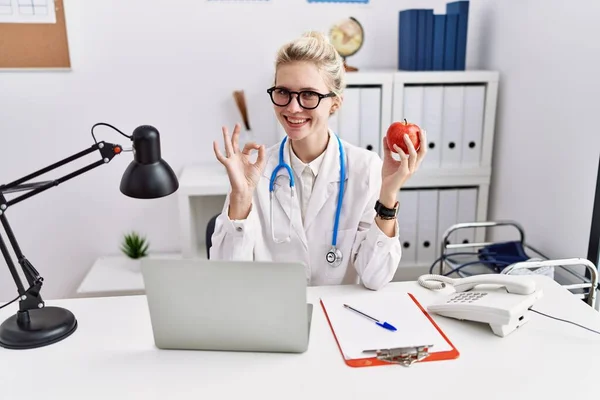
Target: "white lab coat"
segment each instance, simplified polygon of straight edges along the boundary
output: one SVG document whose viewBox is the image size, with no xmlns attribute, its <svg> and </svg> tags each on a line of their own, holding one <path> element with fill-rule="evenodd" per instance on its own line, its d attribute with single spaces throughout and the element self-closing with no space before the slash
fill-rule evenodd
<svg viewBox="0 0 600 400">
<path fill-rule="evenodd" d="M 278 163 L 280 142 L 267 149 L 265 169 L 255 190 L 250 215 L 244 220 L 233 221 L 228 218 L 229 194 L 226 199 L 222 212 L 216 220 L 210 252 L 211 259 L 223 260 L 290 261 L 302 262 L 306 267 L 307 284 L 312 286 L 361 283 L 367 288 L 377 290 L 392 280 L 401 258 L 401 248 L 396 220 L 395 237 L 389 237 L 380 230 L 374 220 L 376 214 L 374 207 L 380 193 L 382 159 L 375 153 L 342 141 L 346 156 L 346 179 L 337 240 L 337 244 L 343 255 L 342 263 L 336 267 L 329 265 L 324 257 L 331 248 L 340 177 L 338 140 L 330 133 L 330 139 L 307 209 L 303 225 L 297 196 L 294 198 L 292 219 L 291 241 L 287 243 L 276 243 L 272 240 L 269 187 L 270 175 Z M 280 169 L 274 189 L 273 206 L 275 236 L 280 239 L 288 236 L 290 218 L 290 187 L 285 169 Z M 284 160 L 289 166 L 289 140 L 285 143 Z"/>
</svg>

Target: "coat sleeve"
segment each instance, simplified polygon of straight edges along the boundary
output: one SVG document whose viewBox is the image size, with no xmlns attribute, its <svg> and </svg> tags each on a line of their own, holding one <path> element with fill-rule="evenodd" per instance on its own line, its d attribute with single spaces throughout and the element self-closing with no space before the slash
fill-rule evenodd
<svg viewBox="0 0 600 400">
<path fill-rule="evenodd" d="M 375 221 L 376 213 L 374 209 L 375 202 L 379 197 L 381 182 L 381 168 L 382 162 L 378 157 L 377 162 L 371 162 L 369 186 L 369 196 L 360 220 L 358 230 L 353 247 L 353 264 L 362 283 L 367 289 L 379 290 L 392 280 L 401 259 L 402 251 L 399 237 L 398 220 L 395 221 L 395 232 L 393 237 L 389 237 L 380 229 Z"/>
<path fill-rule="evenodd" d="M 243 220 L 231 220 L 228 215 L 229 205 L 229 194 L 228 194 L 222 211 L 215 221 L 215 228 L 211 238 L 211 248 L 209 249 L 210 259 L 219 260 L 253 261 L 254 257 L 255 238 L 257 233 L 258 225 L 254 202 L 247 218 Z"/>
</svg>

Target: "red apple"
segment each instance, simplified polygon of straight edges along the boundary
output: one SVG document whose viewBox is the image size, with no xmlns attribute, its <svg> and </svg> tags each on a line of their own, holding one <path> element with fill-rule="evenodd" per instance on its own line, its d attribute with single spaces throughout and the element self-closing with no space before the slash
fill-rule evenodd
<svg viewBox="0 0 600 400">
<path fill-rule="evenodd" d="M 387 131 L 386 138 L 387 143 L 390 150 L 396 152 L 393 146 L 394 143 L 407 154 L 410 154 L 406 143 L 404 139 L 406 133 L 418 152 L 420 145 L 420 133 L 421 129 L 418 125 L 408 122 L 405 118 L 403 122 L 395 122 L 391 124 Z"/>
</svg>

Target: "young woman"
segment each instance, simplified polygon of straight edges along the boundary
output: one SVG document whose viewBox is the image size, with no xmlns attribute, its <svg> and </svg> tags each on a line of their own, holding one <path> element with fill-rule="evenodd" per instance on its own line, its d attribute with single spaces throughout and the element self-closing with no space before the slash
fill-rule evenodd
<svg viewBox="0 0 600 400">
<path fill-rule="evenodd" d="M 214 141 L 214 154 L 226 169 L 231 187 L 222 212 L 216 220 L 210 253 L 211 259 L 304 262 L 308 285 L 324 285 L 360 283 L 370 289 L 377 290 L 392 280 L 401 258 L 401 252 L 396 215 L 399 205 L 396 198 L 404 183 L 419 168 L 427 148 L 425 131 L 421 135 L 421 145 L 418 153 L 407 137 L 408 155 L 394 145 L 401 161 L 394 159 L 384 139 L 384 161 L 375 153 L 343 141 L 343 132 L 333 132 L 328 126 L 329 117 L 342 105 L 345 73 L 342 59 L 326 37 L 320 33 L 310 32 L 280 48 L 275 65 L 274 86 L 268 90 L 277 117 L 287 134 L 281 142 L 269 149 L 255 143 L 247 143 L 241 151 L 238 144 L 240 125 L 236 124 L 231 136 L 223 126 L 224 156 Z M 250 159 L 253 150 L 259 152 L 255 162 Z"/>
</svg>

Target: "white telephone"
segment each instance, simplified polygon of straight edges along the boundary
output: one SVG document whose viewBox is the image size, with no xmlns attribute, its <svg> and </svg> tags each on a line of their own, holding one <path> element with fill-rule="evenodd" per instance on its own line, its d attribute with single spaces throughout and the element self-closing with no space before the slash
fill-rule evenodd
<svg viewBox="0 0 600 400">
<path fill-rule="evenodd" d="M 455 279 L 446 276 L 434 275 L 429 275 L 420 276 L 418 281 L 421 286 L 433 290 L 438 290 L 444 288 L 448 285 L 454 287 L 455 292 L 442 297 L 427 307 L 428 311 L 443 316 L 464 320 L 475 321 L 489 324 L 494 334 L 501 337 L 505 337 L 529 320 L 528 309 L 543 296 L 542 289 L 537 289 L 534 281 L 522 275 L 505 275 L 487 274 Z M 476 290 L 470 290 L 478 285 L 487 285 Z"/>
</svg>

